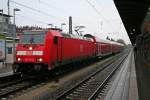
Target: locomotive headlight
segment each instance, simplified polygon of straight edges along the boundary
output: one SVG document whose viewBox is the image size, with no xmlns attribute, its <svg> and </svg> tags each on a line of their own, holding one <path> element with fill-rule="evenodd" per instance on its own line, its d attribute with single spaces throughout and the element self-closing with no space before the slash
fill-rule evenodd
<svg viewBox="0 0 150 100">
<path fill-rule="evenodd" d="M 33 48 L 31 47 L 29 47 L 29 50 L 33 50 Z"/>
<path fill-rule="evenodd" d="M 37 61 L 42 62 L 44 60 L 42 58 L 38 58 Z"/>
<path fill-rule="evenodd" d="M 21 58 L 17 58 L 17 61 L 21 61 Z"/>
</svg>

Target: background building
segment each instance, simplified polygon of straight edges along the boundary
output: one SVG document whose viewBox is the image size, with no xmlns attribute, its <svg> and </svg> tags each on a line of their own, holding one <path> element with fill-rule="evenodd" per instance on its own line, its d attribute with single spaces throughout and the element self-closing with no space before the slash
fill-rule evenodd
<svg viewBox="0 0 150 100">
<path fill-rule="evenodd" d="M 15 33 L 16 29 L 15 30 L 15 25 L 11 24 L 10 20 L 10 16 L 11 18 L 12 16 L 6 14 L 0 13 L 0 34 L 3 34 L 8 37 L 13 37 Z"/>
<path fill-rule="evenodd" d="M 6 64 L 10 63 L 8 64 L 13 64 L 14 60 L 15 47 L 16 33 L 16 28 L 14 24 L 11 24 L 10 20 L 10 16 L 11 18 L 12 16 L 6 14 L 0 13 L 0 38 L 1 36 L 0 41 L 0 60 L 1 62 L 5 62 Z M 6 38 L 3 38 L 4 37 Z"/>
</svg>

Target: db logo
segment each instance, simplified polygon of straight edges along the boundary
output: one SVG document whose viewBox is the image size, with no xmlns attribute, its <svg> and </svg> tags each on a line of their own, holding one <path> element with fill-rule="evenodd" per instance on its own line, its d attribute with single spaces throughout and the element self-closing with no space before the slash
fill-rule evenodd
<svg viewBox="0 0 150 100">
<path fill-rule="evenodd" d="M 0 53 L 0 57 L 3 56 L 3 52 L 1 50 Z"/>
</svg>

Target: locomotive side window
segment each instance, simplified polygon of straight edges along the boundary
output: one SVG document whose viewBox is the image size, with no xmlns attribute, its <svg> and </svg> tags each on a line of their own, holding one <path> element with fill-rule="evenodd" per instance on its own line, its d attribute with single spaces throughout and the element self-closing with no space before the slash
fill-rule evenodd
<svg viewBox="0 0 150 100">
<path fill-rule="evenodd" d="M 54 44 L 57 44 L 58 42 L 58 37 L 56 35 L 54 38 Z"/>
</svg>

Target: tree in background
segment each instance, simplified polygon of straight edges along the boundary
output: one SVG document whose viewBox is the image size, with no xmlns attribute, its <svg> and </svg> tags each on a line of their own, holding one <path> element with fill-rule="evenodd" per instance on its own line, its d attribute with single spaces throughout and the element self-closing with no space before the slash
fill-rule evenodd
<svg viewBox="0 0 150 100">
<path fill-rule="evenodd" d="M 39 30 L 44 29 L 38 26 L 17 26 L 16 29 L 16 33 L 21 33 L 26 30 Z"/>
<path fill-rule="evenodd" d="M 111 41 L 115 41 L 112 37 L 111 40 Z"/>
<path fill-rule="evenodd" d="M 116 42 L 126 45 L 125 41 L 122 39 L 118 39 Z"/>
<path fill-rule="evenodd" d="M 106 39 L 109 40 L 111 39 L 107 36 Z"/>
</svg>

